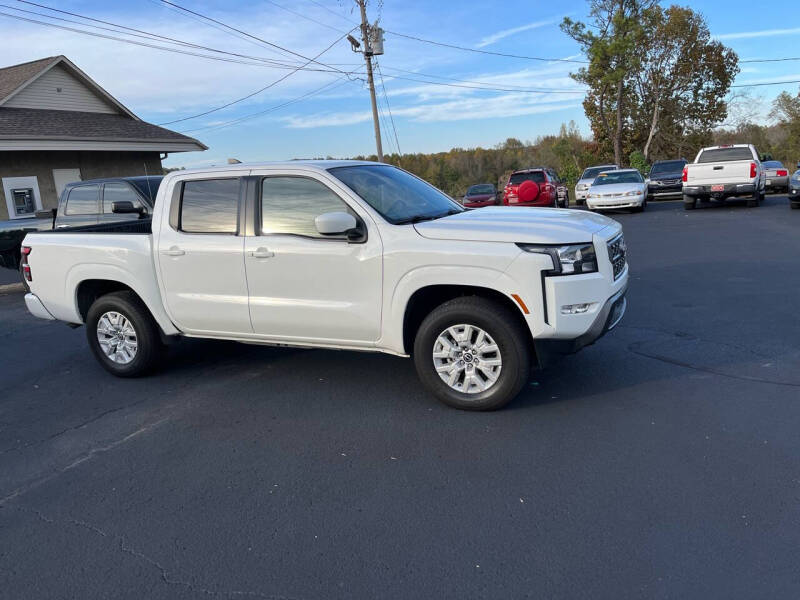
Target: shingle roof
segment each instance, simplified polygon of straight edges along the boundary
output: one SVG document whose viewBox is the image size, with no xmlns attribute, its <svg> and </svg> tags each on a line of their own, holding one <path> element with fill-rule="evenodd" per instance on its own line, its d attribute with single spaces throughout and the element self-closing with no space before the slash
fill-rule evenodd
<svg viewBox="0 0 800 600">
<path fill-rule="evenodd" d="M 125 115 L 37 109 L 0 107 L 0 140 L 59 140 L 143 142 L 177 142 L 197 145 L 197 149 L 207 149 L 202 143 L 188 136 L 139 120 L 134 120 Z"/>
<path fill-rule="evenodd" d="M 8 96 L 26 82 L 48 67 L 54 62 L 62 58 L 61 56 L 54 56 L 7 67 L 0 69 L 0 101 L 4 100 Z"/>
</svg>

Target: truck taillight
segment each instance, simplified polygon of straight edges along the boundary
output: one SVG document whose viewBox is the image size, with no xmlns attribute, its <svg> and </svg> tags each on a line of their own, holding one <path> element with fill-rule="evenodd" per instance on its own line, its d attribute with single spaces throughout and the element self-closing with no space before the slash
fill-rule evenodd
<svg viewBox="0 0 800 600">
<path fill-rule="evenodd" d="M 31 269 L 28 263 L 28 258 L 31 253 L 32 249 L 31 247 L 24 246 L 21 248 L 22 260 L 22 271 L 26 281 L 31 282 L 32 278 Z"/>
<path fill-rule="evenodd" d="M 750 167 L 750 178 L 755 178 L 757 175 L 757 167 L 755 162 L 751 162 Z"/>
<path fill-rule="evenodd" d="M 684 166 L 682 173 L 682 182 L 687 182 L 688 180 L 688 166 Z"/>
<path fill-rule="evenodd" d="M 777 170 L 776 176 L 780 177 L 784 177 L 788 176 L 788 171 L 786 170 Z"/>
</svg>

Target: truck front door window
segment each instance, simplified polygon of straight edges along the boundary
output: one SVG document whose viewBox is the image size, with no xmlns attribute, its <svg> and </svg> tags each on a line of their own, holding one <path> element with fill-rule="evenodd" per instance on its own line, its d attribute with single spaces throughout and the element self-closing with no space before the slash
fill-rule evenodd
<svg viewBox="0 0 800 600">
<path fill-rule="evenodd" d="M 141 207 L 142 203 L 138 196 L 128 184 L 122 183 L 106 183 L 104 186 L 103 201 L 103 212 L 110 215 L 112 212 L 113 203 L 119 201 L 130 201 L 136 207 Z M 132 215 L 119 215 L 121 217 L 130 219 Z"/>
<path fill-rule="evenodd" d="M 330 212 L 348 212 L 348 207 L 335 193 L 318 181 L 301 177 L 281 177 L 264 178 L 262 184 L 261 207 L 261 233 L 266 234 L 287 234 L 326 239 L 333 237 L 344 238 L 344 236 L 329 236 L 320 234 L 315 227 L 315 217 Z"/>
</svg>

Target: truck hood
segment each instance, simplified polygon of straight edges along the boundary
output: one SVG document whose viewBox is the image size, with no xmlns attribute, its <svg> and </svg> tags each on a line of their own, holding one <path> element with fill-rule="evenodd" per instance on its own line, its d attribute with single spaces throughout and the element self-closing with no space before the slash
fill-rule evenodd
<svg viewBox="0 0 800 600">
<path fill-rule="evenodd" d="M 586 211 L 566 209 L 514 207 L 501 207 L 497 206 L 468 211 L 435 220 L 416 224 L 415 229 L 421 236 L 431 239 L 468 241 L 555 244 L 575 243 L 592 241 L 592 234 L 617 223 L 610 218 Z"/>
</svg>

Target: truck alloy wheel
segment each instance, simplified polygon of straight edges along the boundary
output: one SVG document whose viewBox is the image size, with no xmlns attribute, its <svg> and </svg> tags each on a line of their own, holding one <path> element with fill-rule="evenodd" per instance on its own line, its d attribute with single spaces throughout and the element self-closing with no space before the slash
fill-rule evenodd
<svg viewBox="0 0 800 600">
<path fill-rule="evenodd" d="M 481 328 L 467 324 L 458 324 L 449 327 L 440 333 L 435 342 L 432 355 L 434 366 L 441 379 L 452 389 L 469 394 L 474 394 L 488 390 L 496 383 L 502 369 L 502 358 L 498 347 L 492 338 Z"/>
</svg>

